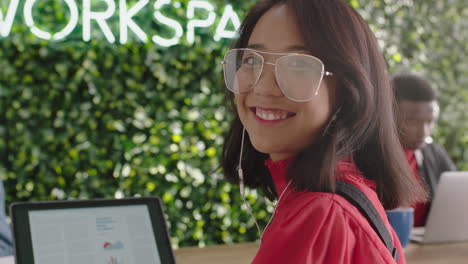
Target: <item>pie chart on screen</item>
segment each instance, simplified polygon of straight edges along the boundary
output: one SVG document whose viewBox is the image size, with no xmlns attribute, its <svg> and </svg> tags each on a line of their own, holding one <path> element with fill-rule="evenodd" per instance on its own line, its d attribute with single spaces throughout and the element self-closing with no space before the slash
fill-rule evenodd
<svg viewBox="0 0 468 264">
<path fill-rule="evenodd" d="M 103 243 L 103 249 L 106 250 L 119 250 L 124 249 L 124 243 L 120 241 L 112 242 L 114 243 L 110 242 L 107 241 Z"/>
</svg>

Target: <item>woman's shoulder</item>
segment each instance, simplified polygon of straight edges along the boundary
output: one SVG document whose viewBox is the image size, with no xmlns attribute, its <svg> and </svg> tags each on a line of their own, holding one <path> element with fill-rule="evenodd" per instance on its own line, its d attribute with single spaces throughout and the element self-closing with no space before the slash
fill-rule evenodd
<svg viewBox="0 0 468 264">
<path fill-rule="evenodd" d="M 362 216 L 358 209 L 342 196 L 336 193 L 320 192 L 301 192 L 296 194 L 294 198 L 289 203 L 289 209 L 290 213 L 289 217 L 296 217 L 296 214 L 306 215 L 336 217 L 342 218 L 346 220 L 350 218 L 356 218 L 360 219 Z"/>
<path fill-rule="evenodd" d="M 350 203 L 347 199 L 340 195 L 335 193 L 302 191 L 294 194 L 294 201 L 292 204 L 294 210 L 301 214 L 308 213 L 315 214 L 319 211 L 340 213 L 345 217 L 353 217 L 364 218 L 356 207 Z M 366 179 L 358 174 L 344 174 L 339 179 L 351 184 L 360 190 L 373 204 L 381 215 L 385 212 L 381 204 L 375 191 L 375 183 Z"/>
<path fill-rule="evenodd" d="M 302 192 L 297 198 L 302 201 L 298 202 L 298 206 L 287 215 L 282 222 L 286 224 L 291 228 L 291 223 L 295 223 L 293 228 L 298 236 L 305 236 L 315 241 L 321 241 L 321 248 L 343 248 L 343 250 L 353 252 L 353 261 L 360 262 L 370 258 L 380 260 L 380 263 L 393 263 L 392 257 L 385 246 L 364 216 L 359 211 L 359 210 L 343 197 L 337 194 L 320 192 Z M 312 243 L 312 248 L 315 248 Z"/>
<path fill-rule="evenodd" d="M 298 229 L 305 233 L 314 234 L 321 237 L 320 241 L 348 241 L 353 245 L 347 245 L 355 250 L 356 256 L 371 254 L 376 258 L 381 258 L 386 260 L 391 261 L 391 256 L 381 240 L 366 218 L 362 215 L 360 211 L 345 198 L 339 194 L 322 192 L 298 192 L 292 201 L 295 205 L 289 212 L 285 220 L 290 223 L 296 222 Z M 345 176 L 341 180 L 351 183 L 367 196 L 374 206 L 388 228 L 389 224 L 385 218 L 385 210 L 381 204 L 375 192 L 373 183 L 357 175 Z M 392 231 L 392 237 L 395 237 Z"/>
<path fill-rule="evenodd" d="M 303 219 L 304 224 L 312 224 L 310 221 L 315 221 L 318 219 L 323 219 L 322 223 L 312 223 L 315 225 L 322 228 L 333 220 L 335 223 L 344 227 L 349 226 L 352 232 L 362 232 L 370 234 L 374 234 L 375 232 L 370 225 L 368 221 L 354 205 L 344 197 L 336 193 L 322 192 L 313 192 L 303 191 L 295 194 L 294 201 L 290 201 L 291 206 L 287 218 L 299 220 Z M 377 196 L 374 183 L 355 173 L 345 173 L 341 175 L 340 180 L 344 181 L 351 184 L 361 191 L 372 203 L 381 217 L 385 216 L 385 211 Z"/>
<path fill-rule="evenodd" d="M 305 202 L 304 206 L 301 211 L 306 214 L 315 215 L 320 211 L 322 211 L 324 217 L 329 218 L 333 217 L 339 219 L 343 224 L 348 225 L 353 225 L 353 230 L 356 231 L 360 231 L 362 229 L 369 231 L 368 229 L 373 232 L 372 228 L 365 228 L 368 226 L 363 223 L 368 223 L 367 219 L 362 215 L 358 208 L 354 206 L 351 202 L 344 197 L 338 194 L 334 193 L 315 193 L 311 192 L 306 194 L 305 195 Z M 358 226 L 354 226 L 357 222 Z"/>
</svg>

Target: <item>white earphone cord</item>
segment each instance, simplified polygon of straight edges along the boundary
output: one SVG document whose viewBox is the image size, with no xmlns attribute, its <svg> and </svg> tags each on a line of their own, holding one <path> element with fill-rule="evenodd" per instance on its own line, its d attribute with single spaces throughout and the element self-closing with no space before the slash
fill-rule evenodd
<svg viewBox="0 0 468 264">
<path fill-rule="evenodd" d="M 288 188 L 292 182 L 292 180 L 289 181 L 289 182 L 280 195 L 278 199 L 278 201 L 275 206 L 272 214 L 267 224 L 262 232 L 255 216 L 253 213 L 252 209 L 245 199 L 245 189 L 243 173 L 242 166 L 242 161 L 243 149 L 245 134 L 245 127 L 243 130 L 241 145 L 240 155 L 239 160 L 238 171 L 240 190 L 241 196 L 245 205 L 246 205 L 247 209 L 249 213 L 253 218 L 258 231 L 258 233 L 260 237 L 260 242 L 262 239 L 263 235 L 270 224 L 276 212 L 276 210 L 283 196 Z"/>
<path fill-rule="evenodd" d="M 245 128 L 243 128 L 243 132 L 242 137 L 240 155 L 239 160 L 238 171 L 240 190 L 241 196 L 245 205 L 246 205 L 247 209 L 249 213 L 253 218 L 258 231 L 259 236 L 263 235 L 262 234 L 258 223 L 249 204 L 246 200 L 245 197 L 245 190 L 243 173 L 242 166 L 242 161 L 243 149 L 245 133 Z"/>
<path fill-rule="evenodd" d="M 260 242 L 264 233 L 270 224 L 276 212 L 276 210 L 285 192 L 293 181 L 291 179 L 285 188 L 280 195 L 277 202 L 275 206 L 272 214 L 267 224 L 262 232 L 256 218 L 253 213 L 252 209 L 245 199 L 245 189 L 243 173 L 242 166 L 242 159 L 245 134 L 246 130 L 244 126 L 242 134 L 241 146 L 239 158 L 238 172 L 240 189 L 241 196 L 243 201 L 246 206 L 249 213 L 253 218 L 258 231 L 260 237 Z M 323 134 L 325 134 L 332 122 L 334 122 L 338 114 L 341 110 L 340 106 L 335 112 L 331 119 L 324 130 Z"/>
<path fill-rule="evenodd" d="M 270 224 L 276 212 L 282 198 L 288 188 L 292 182 L 292 180 L 291 179 L 280 195 L 276 204 L 274 207 L 273 213 L 272 214 L 270 218 L 261 235 L 260 236 L 260 241 L 261 241 L 264 234 L 266 230 Z"/>
</svg>

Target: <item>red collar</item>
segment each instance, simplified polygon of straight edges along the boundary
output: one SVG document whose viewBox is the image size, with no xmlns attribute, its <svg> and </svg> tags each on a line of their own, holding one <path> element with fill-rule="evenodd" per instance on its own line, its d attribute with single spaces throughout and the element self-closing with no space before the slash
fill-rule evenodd
<svg viewBox="0 0 468 264">
<path fill-rule="evenodd" d="M 285 159 L 277 161 L 272 161 L 270 158 L 266 160 L 264 164 L 266 165 L 269 170 L 276 188 L 277 193 L 278 195 L 283 192 L 284 189 L 287 185 L 287 177 L 286 177 L 288 169 L 293 160 L 293 156 Z"/>
<path fill-rule="evenodd" d="M 339 161 L 336 167 L 335 172 L 337 179 L 353 182 L 358 182 L 368 186 L 375 190 L 376 186 L 375 182 L 367 179 L 362 176 L 362 174 L 356 166 L 352 159 L 348 158 Z M 291 157 L 283 160 L 275 161 L 270 160 L 272 159 L 267 159 L 264 164 L 269 170 L 276 188 L 277 194 L 282 193 L 287 184 L 287 172 L 289 167 L 295 158 Z"/>
</svg>

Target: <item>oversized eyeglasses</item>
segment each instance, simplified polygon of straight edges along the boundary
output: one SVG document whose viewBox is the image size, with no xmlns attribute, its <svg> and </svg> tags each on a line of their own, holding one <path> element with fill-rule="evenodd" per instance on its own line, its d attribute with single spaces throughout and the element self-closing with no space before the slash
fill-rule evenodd
<svg viewBox="0 0 468 264">
<path fill-rule="evenodd" d="M 226 52 L 223 62 L 224 77 L 227 89 L 237 94 L 246 93 L 253 90 L 259 81 L 263 71 L 264 65 L 270 65 L 275 67 L 275 77 L 279 88 L 286 97 L 297 102 L 305 102 L 310 100 L 318 94 L 321 82 L 324 76 L 331 76 L 334 74 L 325 70 L 323 62 L 314 56 L 294 53 L 272 53 L 259 51 L 251 49 L 234 49 Z M 266 62 L 262 54 L 271 57 L 278 57 L 274 63 Z"/>
</svg>

